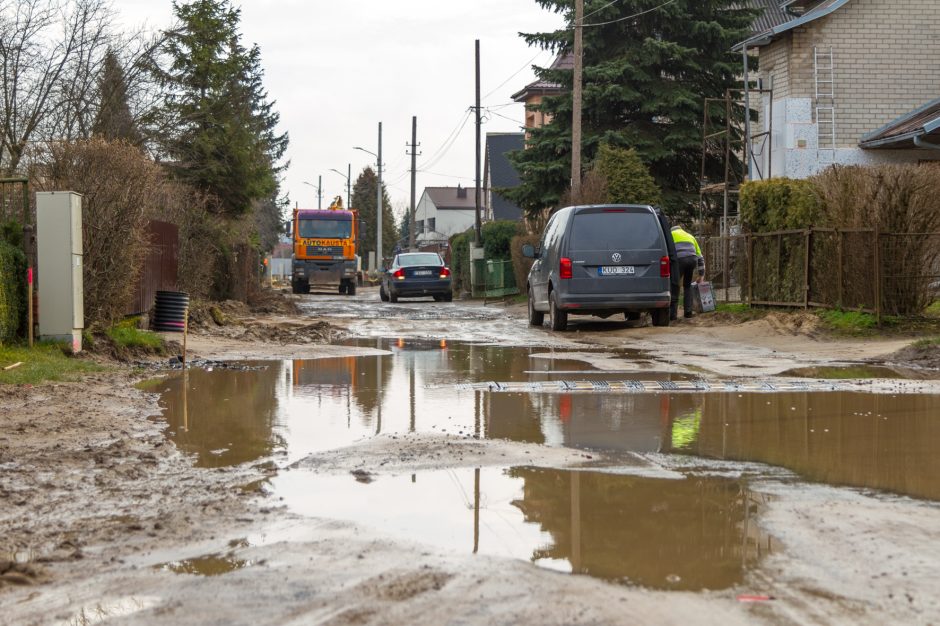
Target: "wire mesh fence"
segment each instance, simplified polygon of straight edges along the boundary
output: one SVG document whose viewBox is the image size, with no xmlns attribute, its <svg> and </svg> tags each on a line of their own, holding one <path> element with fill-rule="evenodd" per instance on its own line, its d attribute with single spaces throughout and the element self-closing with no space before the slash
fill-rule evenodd
<svg viewBox="0 0 940 626">
<path fill-rule="evenodd" d="M 835 308 L 864 311 L 880 316 L 884 315 L 910 317 L 921 315 L 926 307 L 940 297 L 940 233 L 882 233 L 875 229 L 807 229 L 718 237 L 703 238 L 702 246 L 706 261 L 706 274 L 719 301 L 748 303 L 758 305 Z"/>
<path fill-rule="evenodd" d="M 472 296 L 487 299 L 504 297 L 518 294 L 520 291 L 516 284 L 512 260 L 498 260 L 486 259 L 475 261 L 475 274 L 472 288 Z"/>
</svg>

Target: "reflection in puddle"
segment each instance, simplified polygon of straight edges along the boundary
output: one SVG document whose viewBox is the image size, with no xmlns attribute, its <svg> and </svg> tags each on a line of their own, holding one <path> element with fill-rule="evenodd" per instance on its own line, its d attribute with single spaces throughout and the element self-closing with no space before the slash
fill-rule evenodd
<svg viewBox="0 0 940 626">
<path fill-rule="evenodd" d="M 275 488 L 298 514 L 354 521 L 403 539 L 468 553 L 480 553 L 526 560 L 548 568 L 653 588 L 690 590 L 727 588 L 742 583 L 746 570 L 773 547 L 770 538 L 760 536 L 753 518 L 758 504 L 743 482 L 720 478 L 696 477 L 673 480 L 591 471 L 572 471 L 523 467 L 504 470 L 486 468 L 427 472 L 404 476 L 381 476 L 371 484 L 360 484 L 349 476 L 324 476 L 301 471 L 288 472 L 274 479 Z"/>
<path fill-rule="evenodd" d="M 672 451 L 721 459 L 755 461 L 785 467 L 812 481 L 849 486 L 880 489 L 917 497 L 940 500 L 940 456 L 936 453 L 940 438 L 940 397 L 927 395 L 895 396 L 855 393 L 810 394 L 785 393 L 775 394 L 706 395 L 696 409 L 675 416 L 672 420 Z"/>
<path fill-rule="evenodd" d="M 723 394 L 503 393 L 454 389 L 459 384 L 492 381 L 548 381 L 571 377 L 557 372 L 583 371 L 586 365 L 562 351 L 545 356 L 545 348 L 515 348 L 430 341 L 374 341 L 372 346 L 391 350 L 391 355 L 276 362 L 256 371 L 197 370 L 165 380 L 164 407 L 170 435 L 179 448 L 194 455 L 199 466 L 214 467 L 277 459 L 278 465 L 292 463 L 310 454 L 345 446 L 378 433 L 442 433 L 619 452 L 678 452 L 722 459 L 756 461 L 786 467 L 814 481 L 881 489 L 940 501 L 940 455 L 935 454 L 940 435 L 940 396 L 907 394 L 896 397 L 852 392 L 808 392 Z M 592 371 L 578 378 L 621 380 L 623 375 Z M 657 373 L 643 372 L 643 379 L 654 379 Z"/>
<path fill-rule="evenodd" d="M 157 605 L 162 601 L 158 598 L 148 597 L 128 597 L 114 600 L 104 600 L 99 603 L 80 608 L 70 619 L 60 623 L 66 626 L 87 626 L 104 623 L 114 618 L 126 617 L 151 608 Z"/>
<path fill-rule="evenodd" d="M 251 561 L 236 558 L 232 553 L 224 555 L 212 554 L 196 558 L 159 564 L 154 566 L 154 569 L 174 572 L 172 573 L 206 576 L 218 576 L 247 567 L 252 565 Z"/>
</svg>

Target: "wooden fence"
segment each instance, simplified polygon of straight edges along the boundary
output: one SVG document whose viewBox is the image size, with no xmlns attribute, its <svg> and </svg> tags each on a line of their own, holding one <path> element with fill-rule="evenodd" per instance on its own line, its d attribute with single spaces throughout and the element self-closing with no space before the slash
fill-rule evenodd
<svg viewBox="0 0 940 626">
<path fill-rule="evenodd" d="M 940 233 L 883 233 L 875 229 L 837 229 L 814 228 L 722 237 L 703 238 L 701 242 L 706 260 L 706 275 L 712 282 L 719 300 L 771 306 L 833 308 L 864 311 L 878 316 L 887 315 L 908 317 L 920 315 L 926 306 L 940 296 Z"/>
</svg>

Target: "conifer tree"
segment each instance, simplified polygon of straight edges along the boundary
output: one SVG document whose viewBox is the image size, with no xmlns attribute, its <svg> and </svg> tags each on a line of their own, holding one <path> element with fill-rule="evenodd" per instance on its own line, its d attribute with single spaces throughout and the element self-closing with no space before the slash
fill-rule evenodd
<svg viewBox="0 0 940 626">
<path fill-rule="evenodd" d="M 755 13 L 738 0 L 676 0 L 664 4 L 658 0 L 585 0 L 584 39 L 583 153 L 587 170 L 601 144 L 635 149 L 663 192 L 664 205 L 675 211 L 687 208 L 697 195 L 701 163 L 703 106 L 705 97 L 723 97 L 727 88 L 739 87 L 740 57 L 731 47 L 746 38 Z M 552 118 L 550 124 L 530 132 L 527 149 L 510 156 L 522 177 L 522 185 L 506 194 L 532 215 L 556 204 L 569 185 L 571 149 L 572 77 L 571 69 L 539 69 L 538 77 L 563 85 L 566 94 L 545 98 L 540 109 Z M 573 28 L 523 35 L 528 43 L 562 54 L 573 49 Z M 565 15 L 569 26 L 574 22 L 574 0 L 536 0 L 543 8 Z M 705 166 L 710 170 L 721 169 L 717 158 L 710 158 Z"/>
<path fill-rule="evenodd" d="M 163 51 L 169 60 L 169 67 L 156 70 L 166 91 L 164 102 L 154 120 L 154 135 L 174 174 L 183 181 L 216 197 L 223 212 L 232 217 L 252 211 L 253 204 L 276 197 L 281 159 L 287 147 L 288 137 L 275 131 L 279 118 L 263 87 L 259 47 L 246 48 L 240 43 L 239 23 L 241 13 L 227 0 L 195 0 L 187 4 L 174 3 L 174 10 L 180 26 L 167 34 Z"/>
<path fill-rule="evenodd" d="M 139 147 L 142 143 L 143 139 L 129 107 L 128 87 L 123 68 L 114 50 L 109 50 L 104 59 L 102 71 L 99 80 L 99 105 L 91 132 L 108 140 L 122 140 Z"/>
<path fill-rule="evenodd" d="M 604 143 L 598 149 L 594 168 L 605 180 L 608 198 L 607 202 L 618 204 L 644 204 L 659 205 L 663 199 L 659 188 L 635 149 L 616 148 Z"/>
<path fill-rule="evenodd" d="M 378 182 L 375 170 L 370 167 L 365 167 L 361 172 L 353 185 L 351 202 L 353 208 L 359 212 L 359 219 L 364 220 L 365 224 L 360 241 L 360 249 L 365 253 L 376 249 L 377 208 L 376 203 L 377 198 L 376 187 Z M 399 239 L 398 228 L 384 182 L 382 191 L 383 195 L 382 234 L 383 256 L 387 257 L 391 255 Z"/>
</svg>

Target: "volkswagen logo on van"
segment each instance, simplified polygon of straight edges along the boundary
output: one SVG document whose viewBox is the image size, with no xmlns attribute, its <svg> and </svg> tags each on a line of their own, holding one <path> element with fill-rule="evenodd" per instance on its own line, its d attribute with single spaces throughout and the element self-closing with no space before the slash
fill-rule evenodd
<svg viewBox="0 0 940 626">
<path fill-rule="evenodd" d="M 622 259 L 622 255 L 619 253 L 614 253 L 611 258 L 614 263 L 620 263 Z"/>
</svg>

